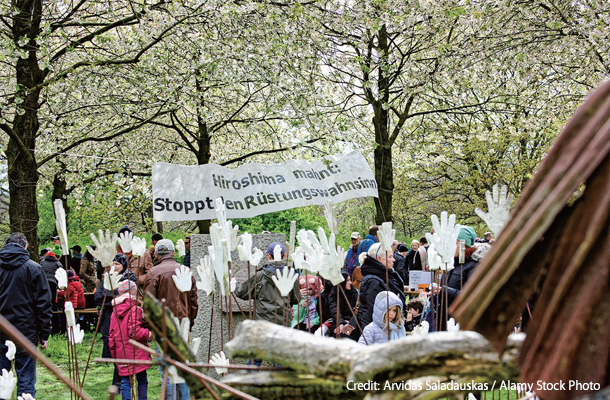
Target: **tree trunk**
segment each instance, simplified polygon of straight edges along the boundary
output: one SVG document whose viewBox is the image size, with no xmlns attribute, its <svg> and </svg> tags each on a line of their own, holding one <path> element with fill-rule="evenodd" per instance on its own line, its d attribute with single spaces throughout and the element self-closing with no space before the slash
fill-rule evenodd
<svg viewBox="0 0 610 400">
<path fill-rule="evenodd" d="M 198 165 L 204 165 L 209 163 L 211 156 L 211 139 L 207 124 L 202 115 L 202 107 L 197 109 L 198 115 L 198 128 L 197 159 Z M 209 234 L 210 232 L 211 220 L 200 220 L 196 222 L 200 234 Z M 197 87 L 198 91 L 201 91 L 201 85 L 199 79 L 197 81 Z"/>
<path fill-rule="evenodd" d="M 383 145 L 378 145 L 374 151 L 375 178 L 378 184 L 379 198 L 375 198 L 376 217 L 375 220 L 376 224 L 380 224 L 387 221 L 393 221 L 392 210 L 393 193 L 394 185 L 393 180 L 392 157 L 392 152 L 391 147 L 387 147 Z"/>
<path fill-rule="evenodd" d="M 39 218 L 36 193 L 37 184 L 39 177 L 35 160 L 33 156 L 29 157 L 25 157 L 17 148 L 16 140 L 9 139 L 7 155 L 8 161 L 9 192 L 10 198 L 9 210 L 10 228 L 11 232 L 22 232 L 26 237 L 29 243 L 28 250 L 33 259 L 37 261 L 38 246 L 39 242 L 38 240 L 37 229 Z M 23 134 L 22 138 L 25 146 L 34 149 L 34 135 L 30 136 L 29 141 L 27 136 Z M 36 128 L 38 122 L 36 118 Z"/>
<path fill-rule="evenodd" d="M 18 60 L 16 64 L 16 82 L 18 90 L 14 99 L 23 100 L 20 104 L 16 104 L 18 111 L 14 116 L 12 130 L 7 148 L 8 170 L 10 202 L 9 209 L 10 226 L 11 232 L 23 232 L 29 242 L 28 249 L 33 259 L 37 260 L 38 244 L 37 227 L 39 220 L 36 191 L 39 177 L 35 155 L 35 143 L 39 125 L 38 115 L 40 90 L 31 90 L 35 85 L 42 82 L 44 76 L 38 65 L 37 54 L 37 46 L 35 39 L 39 33 L 41 13 L 41 0 L 34 0 L 16 3 L 18 7 L 18 15 L 13 19 L 14 23 L 12 32 L 15 42 L 24 37 L 30 39 L 22 48 L 28 50 L 28 58 Z"/>
<path fill-rule="evenodd" d="M 378 68 L 378 79 L 377 83 L 379 96 L 379 99 L 372 102 L 374 112 L 373 123 L 375 134 L 375 140 L 376 146 L 374 152 L 375 178 L 378 184 L 379 197 L 375 198 L 376 218 L 376 224 L 380 224 L 387 221 L 393 221 L 392 211 L 393 189 L 392 144 L 389 137 L 389 109 L 383 105 L 389 103 L 389 90 L 390 82 L 387 75 L 384 72 L 384 68 Z M 382 64 L 388 60 L 388 42 L 386 26 L 382 25 L 378 33 L 378 51 L 381 55 L 379 64 Z"/>
</svg>

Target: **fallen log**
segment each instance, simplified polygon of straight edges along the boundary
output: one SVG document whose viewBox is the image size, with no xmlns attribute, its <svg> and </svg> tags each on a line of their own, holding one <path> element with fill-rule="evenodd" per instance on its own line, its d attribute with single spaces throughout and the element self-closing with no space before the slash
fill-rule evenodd
<svg viewBox="0 0 610 400">
<path fill-rule="evenodd" d="M 352 398 L 361 398 L 368 394 L 377 395 L 392 391 L 392 397 L 409 399 L 438 398 L 452 394 L 484 390 L 490 390 L 494 381 L 511 380 L 516 381 L 519 373 L 514 362 L 524 337 L 520 335 L 511 336 L 504 353 L 499 355 L 488 340 L 476 332 L 440 332 L 423 336 L 411 336 L 384 344 L 365 346 L 350 340 L 320 337 L 264 321 L 245 321 L 238 327 L 235 338 L 225 345 L 225 350 L 230 357 L 258 358 L 290 368 L 295 372 L 241 373 L 228 375 L 222 381 L 255 396 L 267 398 L 290 398 L 292 393 L 299 398 L 330 398 L 348 395 Z"/>
</svg>

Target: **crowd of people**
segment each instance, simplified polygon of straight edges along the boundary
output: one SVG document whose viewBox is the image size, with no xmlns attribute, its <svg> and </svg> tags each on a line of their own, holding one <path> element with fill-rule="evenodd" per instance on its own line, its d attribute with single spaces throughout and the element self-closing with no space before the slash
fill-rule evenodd
<svg viewBox="0 0 610 400">
<path fill-rule="evenodd" d="M 358 231 L 350 235 L 351 245 L 346 254 L 342 271 L 344 281 L 335 286 L 317 276 L 301 275 L 295 283 L 290 295 L 285 298 L 278 298 L 272 276 L 286 267 L 285 249 L 282 243 L 271 243 L 267 250 L 267 263 L 259 268 L 257 273 L 238 287 L 235 294 L 242 299 L 254 299 L 255 318 L 281 324 L 292 320 L 290 327 L 319 335 L 351 339 L 367 345 L 384 342 L 406 336 L 424 321 L 428 322 L 428 331 L 445 330 L 447 315 L 446 309 L 453 302 L 479 262 L 490 249 L 491 233 L 487 232 L 482 239 L 477 238 L 473 227 L 462 226 L 456 243 L 455 268 L 438 279 L 440 285 L 430 285 L 422 292 L 410 288 L 409 276 L 412 271 L 429 271 L 428 252 L 429 246 L 425 237 L 412 241 L 409 245 L 394 240 L 392 250 L 384 251 L 379 241 L 378 226 L 371 226 L 364 240 Z M 465 262 L 459 266 L 459 240 L 465 241 Z M 282 261 L 273 261 L 273 248 L 280 246 L 282 254 Z M 260 364 L 260 360 L 251 360 L 256 364 Z M 292 313 L 286 316 L 287 309 Z M 289 308 L 283 303 L 289 302 Z"/>
<path fill-rule="evenodd" d="M 379 241 L 378 226 L 371 226 L 365 238 L 357 232 L 352 233 L 342 272 L 344 280 L 337 286 L 317 275 L 304 273 L 297 278 L 288 296 L 279 296 L 272 276 L 287 267 L 285 245 L 276 242 L 269 244 L 266 252 L 267 260 L 249 279 L 236 287 L 235 294 L 239 299 L 253 299 L 254 318 L 288 326 L 317 335 L 348 339 L 367 345 L 386 342 L 406 336 L 424 321 L 429 321 L 429 330 L 443 330 L 444 322 L 435 324 L 433 320 L 447 320 L 446 310 L 442 310 L 443 304 L 451 304 L 489 249 L 493 240 L 488 232 L 479 240 L 471 227 L 462 227 L 456 245 L 455 262 L 457 266 L 460 239 L 466 242 L 466 262 L 444 275 L 440 286 L 431 286 L 429 291 L 414 295 L 408 291 L 410 271 L 428 271 L 428 245 L 425 236 L 408 244 L 395 241 L 391 250 L 385 251 Z M 149 292 L 159 299 L 166 298 L 166 304 L 178 319 L 189 318 L 191 328 L 198 313 L 198 295 L 194 277 L 191 291 L 185 295 L 178 290 L 172 278 L 180 264 L 176 261 L 174 243 L 157 233 L 152 236 L 152 247 L 140 257 L 124 251 L 118 244 L 112 266 L 103 268 L 88 249 L 83 255 L 81 246 L 73 246 L 69 254 L 62 254 L 59 238 L 54 236 L 52 245 L 40 252 L 40 264 L 30 260 L 25 235 L 13 232 L 0 252 L 0 313 L 33 343 L 45 349 L 50 333 L 66 332 L 65 320 L 61 312 L 68 300 L 76 310 L 85 307 L 85 293 L 91 293 L 99 310 L 100 332 L 103 338 L 103 358 L 150 360 L 150 355 L 129 343 L 126 337 L 147 345 L 154 335 L 146 326 L 138 300 L 142 293 Z M 130 399 L 133 391 L 139 399 L 146 399 L 148 383 L 146 372 L 150 365 L 114 364 L 113 384 L 120 388 L 123 399 Z M 36 372 L 34 359 L 19 346 L 13 363 L 18 379 L 17 392 L 35 394 Z M 189 387 L 184 383 L 170 384 L 168 377 L 168 399 L 189 399 Z M 112 267 L 120 276 L 117 288 L 111 292 L 104 287 L 102 275 Z M 0 368 L 10 370 L 13 364 L 7 357 L 6 333 L 0 331 Z M 61 268 L 67 271 L 68 283 L 66 288 L 59 288 L 55 272 Z M 182 264 L 190 267 L 190 236 L 184 241 L 186 252 Z M 126 225 L 118 234 L 132 232 Z M 281 261 L 273 256 L 279 247 Z M 254 359 L 249 362 L 259 366 L 262 360 Z"/>
</svg>

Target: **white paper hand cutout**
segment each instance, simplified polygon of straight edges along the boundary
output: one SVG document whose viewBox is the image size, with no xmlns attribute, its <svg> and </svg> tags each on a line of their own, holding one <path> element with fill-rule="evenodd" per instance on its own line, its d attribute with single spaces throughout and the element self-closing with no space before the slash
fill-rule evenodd
<svg viewBox="0 0 610 400">
<path fill-rule="evenodd" d="M 119 273 L 115 271 L 115 267 L 113 266 L 112 265 L 109 272 L 104 273 L 103 286 L 106 290 L 112 291 L 118 289 L 118 283 L 120 279 L 120 277 Z"/>
<path fill-rule="evenodd" d="M 132 252 L 132 242 L 134 237 L 132 232 L 128 231 L 126 231 L 121 233 L 118 237 L 118 242 L 124 254 L 128 254 L 128 253 Z"/>
<path fill-rule="evenodd" d="M 183 239 L 178 239 L 177 243 L 176 241 L 175 249 L 177 252 L 179 257 L 184 257 L 186 253 L 185 244 Z"/>
<path fill-rule="evenodd" d="M 427 321 L 423 321 L 420 325 L 415 327 L 412 333 L 413 336 L 421 336 L 428 335 L 429 331 L 429 324 Z"/>
<path fill-rule="evenodd" d="M 272 276 L 272 280 L 273 280 L 277 288 L 280 292 L 282 297 L 288 296 L 291 290 L 293 290 L 295 281 L 299 277 L 295 270 L 291 268 L 286 267 L 281 270 L 276 270 L 276 276 Z"/>
<path fill-rule="evenodd" d="M 251 261 L 252 257 L 252 235 L 247 232 L 241 235 L 241 243 L 237 246 L 238 254 L 239 252 L 239 257 L 241 261 Z"/>
<path fill-rule="evenodd" d="M 441 268 L 443 265 L 442 258 L 438 254 L 436 251 L 434 244 L 431 244 L 428 248 L 428 253 L 427 251 L 429 269 L 433 271 L 433 270 L 437 270 Z"/>
<path fill-rule="evenodd" d="M 168 372 L 169 376 L 170 384 L 174 384 L 185 383 L 185 380 L 181 377 L 179 375 L 176 367 L 175 366 L 172 366 L 168 367 Z"/>
<path fill-rule="evenodd" d="M 273 254 L 274 262 L 281 262 L 282 260 L 282 252 L 281 247 L 280 245 L 276 245 L 273 250 Z"/>
<path fill-rule="evenodd" d="M 251 261 L 250 261 L 253 266 L 258 266 L 262 259 L 264 255 L 264 254 L 261 249 L 255 248 L 254 247 L 254 251 L 252 255 Z"/>
<path fill-rule="evenodd" d="M 212 245 L 208 246 L 208 250 L 211 262 L 214 268 L 215 274 L 220 286 L 222 296 L 225 296 L 229 294 L 229 283 L 228 278 L 229 274 L 228 265 L 228 244 L 225 238 L 224 240 L 222 228 L 216 223 L 210 227 L 210 233 Z"/>
<path fill-rule="evenodd" d="M 501 232 L 504 226 L 509 219 L 510 209 L 513 198 L 512 194 L 507 194 L 507 188 L 504 184 L 498 194 L 498 184 L 493 185 L 493 198 L 488 189 L 486 192 L 486 198 L 488 206 L 488 212 L 486 213 L 479 208 L 475 208 L 475 212 L 488 226 L 495 236 L 497 238 Z"/>
<path fill-rule="evenodd" d="M 455 322 L 454 318 L 450 318 L 447 322 L 447 331 L 455 333 L 455 332 L 459 332 L 460 325 L 455 323 Z"/>
<path fill-rule="evenodd" d="M 104 267 L 111 266 L 116 253 L 117 234 L 115 232 L 111 235 L 109 230 L 106 230 L 105 236 L 101 229 L 98 231 L 99 239 L 91 232 L 90 236 L 97 248 L 94 250 L 89 246 L 87 246 L 88 251 L 96 258 L 99 260 Z"/>
<path fill-rule="evenodd" d="M 17 381 L 16 377 L 13 376 L 13 372 L 11 370 L 10 372 L 5 369 L 2 369 L 2 374 L 0 377 L 0 398 L 7 399 L 11 398 Z"/>
<path fill-rule="evenodd" d="M 386 251 L 390 251 L 395 238 L 396 230 L 392 228 L 392 222 L 384 222 L 379 228 L 378 232 L 379 240 L 382 250 Z"/>
<path fill-rule="evenodd" d="M 61 289 L 65 289 L 67 286 L 67 274 L 66 270 L 62 268 L 58 268 L 55 273 L 55 277 L 58 282 L 58 288 Z"/>
<path fill-rule="evenodd" d="M 172 275 L 172 278 L 176 286 L 180 292 L 187 292 L 191 290 L 192 286 L 192 273 L 190 270 L 190 268 L 183 265 L 179 266 L 181 267 L 175 269 L 175 275 Z"/>
<path fill-rule="evenodd" d="M 68 328 L 72 327 L 76 324 L 75 319 L 75 315 L 73 306 L 71 302 L 67 301 L 64 306 L 64 310 L 66 318 L 66 324 Z"/>
<path fill-rule="evenodd" d="M 7 350 L 6 355 L 5 355 L 8 360 L 13 360 L 15 356 L 16 351 L 16 347 L 14 343 L 12 341 L 8 340 L 6 340 L 5 343 L 8 349 Z"/>
<path fill-rule="evenodd" d="M 455 224 L 456 217 L 455 214 L 451 214 L 448 219 L 448 213 L 444 211 L 441 214 L 441 219 L 440 224 L 437 216 L 433 214 L 431 218 L 435 234 L 425 233 L 429 243 L 435 245 L 436 252 L 440 255 L 444 263 L 454 262 L 453 261 L 457 246 L 456 242 L 460 229 L 459 225 Z"/>
<path fill-rule="evenodd" d="M 66 218 L 62 200 L 57 198 L 53 203 L 55 212 L 55 222 L 58 234 L 60 238 L 61 248 L 63 254 L 69 254 L 68 244 L 67 237 Z"/>
<path fill-rule="evenodd" d="M 137 237 L 134 236 L 132 242 L 131 241 L 132 249 L 132 255 L 137 258 L 142 257 L 147 250 L 146 247 L 146 239 Z"/>
<path fill-rule="evenodd" d="M 215 366 L 215 369 L 218 374 L 223 374 L 229 371 L 228 370 L 226 367 L 230 365 L 229 361 L 226 357 L 224 351 L 219 352 L 221 353 L 217 353 L 213 355 L 209 361 L 209 363 Z"/>
<path fill-rule="evenodd" d="M 201 338 L 197 337 L 193 338 L 192 339 L 192 343 L 191 341 L 190 349 L 193 354 L 197 355 L 199 346 L 200 346 L 201 340 Z"/>
<path fill-rule="evenodd" d="M 331 234 L 329 244 L 329 252 L 325 255 L 323 264 L 320 269 L 320 275 L 324 278 L 330 280 L 333 285 L 341 283 L 344 279 L 341 273 L 341 269 L 347 253 L 340 247 L 336 247 L 336 238 L 334 234 Z"/>
<path fill-rule="evenodd" d="M 84 337 L 84 331 L 79 328 L 81 327 L 77 324 L 75 324 L 72 329 L 72 337 L 70 338 L 72 343 L 74 344 L 78 343 L 82 343 L 82 341 Z"/>
<path fill-rule="evenodd" d="M 326 200 L 324 207 L 324 212 L 326 221 L 328 226 L 331 233 L 336 235 L 338 232 L 337 211 L 335 206 L 332 200 Z"/>
<path fill-rule="evenodd" d="M 212 264 L 209 255 L 205 255 L 204 258 L 200 258 L 200 263 L 196 268 L 199 275 L 201 281 L 196 281 L 197 288 L 200 290 L 204 290 L 209 297 L 214 291 L 214 273 Z"/>
</svg>

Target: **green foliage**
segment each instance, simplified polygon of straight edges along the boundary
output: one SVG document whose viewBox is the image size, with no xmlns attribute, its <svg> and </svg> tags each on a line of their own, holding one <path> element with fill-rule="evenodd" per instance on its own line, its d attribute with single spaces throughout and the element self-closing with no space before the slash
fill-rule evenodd
<svg viewBox="0 0 610 400">
<path fill-rule="evenodd" d="M 284 233 L 288 236 L 290 231 L 290 221 L 296 221 L 297 232 L 302 229 L 316 231 L 319 226 L 326 227 L 326 223 L 320 206 L 310 206 L 269 213 L 246 219 L 233 219 L 233 225 L 239 225 L 239 233 L 248 232 L 254 234 L 264 231 Z"/>
</svg>

